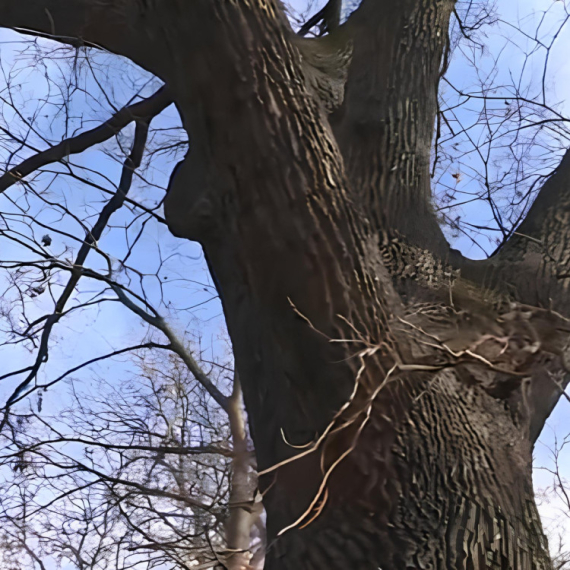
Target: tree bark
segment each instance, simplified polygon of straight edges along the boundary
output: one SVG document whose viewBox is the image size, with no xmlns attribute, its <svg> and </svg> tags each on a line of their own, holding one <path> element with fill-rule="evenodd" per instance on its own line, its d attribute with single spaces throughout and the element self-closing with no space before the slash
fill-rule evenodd
<svg viewBox="0 0 570 570">
<path fill-rule="evenodd" d="M 261 485 L 268 517 L 267 569 L 473 569 L 551 569 L 532 491 L 532 445 L 561 386 L 550 386 L 550 375 L 563 374 L 567 362 L 568 308 L 561 297 L 556 312 L 521 287 L 514 293 L 499 276 L 529 259 L 530 252 L 514 240 L 488 264 L 474 264 L 448 248 L 430 208 L 429 155 L 439 72 L 452 0 L 364 1 L 350 21 L 327 37 L 307 44 L 296 39 L 275 0 L 126 1 L 120 21 L 136 20 L 142 28 L 127 49 L 106 31 L 106 44 L 155 72 L 167 83 L 191 140 L 191 153 L 174 171 L 166 204 L 166 218 L 174 234 L 201 242 L 222 299 L 262 475 Z M 315 67 L 321 46 L 330 64 L 331 41 L 338 54 L 352 53 L 344 101 L 329 120 L 330 109 L 319 90 L 328 69 Z M 568 219 L 534 223 L 539 232 L 568 234 Z M 87 25 L 64 28 L 90 31 L 95 39 L 102 37 L 96 18 Z M 11 15 L 4 25 L 25 25 Z"/>
<path fill-rule="evenodd" d="M 535 340 L 550 356 L 544 357 L 529 379 L 529 438 L 534 444 L 545 422 L 570 381 L 570 345 L 567 335 L 557 333 L 570 331 L 570 304 L 568 294 L 570 283 L 570 153 L 567 152 L 559 166 L 542 187 L 526 218 L 508 242 L 492 257 L 483 261 L 471 261 L 454 254 L 453 262 L 467 279 L 483 288 L 492 288 L 502 296 L 525 304 L 527 308 L 538 307 L 546 309 L 533 325 Z M 551 320 L 554 315 L 563 318 Z"/>
<path fill-rule="evenodd" d="M 442 56 L 446 43 L 449 20 L 455 2 L 451 0 L 404 0 L 397 2 L 386 0 L 365 0 L 349 20 L 344 33 L 350 36 L 354 44 L 354 53 L 349 73 L 344 104 L 331 119 L 342 151 L 351 183 L 374 227 L 381 231 L 397 231 L 406 236 L 408 242 L 424 247 L 441 256 L 445 255 L 447 245 L 432 210 L 431 201 L 430 157 L 437 104 L 437 96 Z"/>
</svg>

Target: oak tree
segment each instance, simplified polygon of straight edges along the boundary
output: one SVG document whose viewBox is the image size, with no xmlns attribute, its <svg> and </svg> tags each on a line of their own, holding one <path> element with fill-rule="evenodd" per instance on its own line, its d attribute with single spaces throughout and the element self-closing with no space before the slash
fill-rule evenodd
<svg viewBox="0 0 570 570">
<path fill-rule="evenodd" d="M 175 103 L 190 141 L 190 150 L 173 174 L 165 204 L 166 219 L 172 234 L 201 243 L 223 304 L 256 451 L 267 518 L 268 546 L 265 565 L 269 570 L 343 568 L 396 570 L 426 568 L 552 569 L 533 495 L 531 473 L 533 446 L 547 418 L 566 387 L 569 362 L 570 154 L 546 181 L 525 218 L 490 258 L 480 261 L 467 259 L 447 243 L 432 204 L 430 157 L 438 109 L 438 85 L 447 58 L 449 21 L 456 4 L 451 0 L 364 0 L 341 26 L 339 2 L 333 0 L 296 34 L 278 0 L 0 0 L 0 25 L 77 46 L 108 50 L 126 57 L 165 82 L 164 92 Z M 14 170 L 5 175 L 17 181 L 30 172 Z M 317 37 L 305 37 L 311 26 L 319 29 Z"/>
</svg>

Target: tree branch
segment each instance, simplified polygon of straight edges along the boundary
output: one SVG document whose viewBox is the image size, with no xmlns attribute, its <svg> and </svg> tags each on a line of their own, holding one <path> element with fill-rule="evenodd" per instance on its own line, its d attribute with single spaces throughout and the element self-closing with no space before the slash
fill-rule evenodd
<svg viewBox="0 0 570 570">
<path fill-rule="evenodd" d="M 146 144 L 149 125 L 148 121 L 138 121 L 135 132 L 135 136 L 131 152 L 124 163 L 120 182 L 113 198 L 105 205 L 92 229 L 85 239 L 74 261 L 74 270 L 62 293 L 57 301 L 53 312 L 47 319 L 41 337 L 40 346 L 33 365 L 29 373 L 16 388 L 9 398 L 4 408 L 4 416 L 0 425 L 1 432 L 7 420 L 10 408 L 27 386 L 33 381 L 41 367 L 49 358 L 49 342 L 52 329 L 58 323 L 62 316 L 66 305 L 75 289 L 82 275 L 83 266 L 89 254 L 93 247 L 101 237 L 113 213 L 122 207 L 125 198 L 131 187 L 134 171 L 140 165 Z"/>
<path fill-rule="evenodd" d="M 505 244 L 489 259 L 481 261 L 468 260 L 455 251 L 451 262 L 461 270 L 462 277 L 486 289 L 493 289 L 506 299 L 532 307 L 542 307 L 546 319 L 536 332 L 541 349 L 550 354 L 549 360 L 542 363 L 532 376 L 528 390 L 529 438 L 534 442 L 538 437 L 545 422 L 570 381 L 570 351 L 569 347 L 570 313 L 570 299 L 568 295 L 570 278 L 570 151 L 568 151 L 555 171 L 543 186 L 524 220 Z M 560 322 L 568 324 L 563 327 Z"/>
<path fill-rule="evenodd" d="M 340 21 L 342 6 L 342 0 L 329 0 L 325 6 L 305 23 L 299 30 L 298 35 L 303 36 L 307 35 L 312 28 L 320 24 L 320 36 L 326 32 L 331 32 L 337 29 L 340 25 Z"/>
<path fill-rule="evenodd" d="M 95 363 L 137 350 L 146 349 L 156 349 L 171 350 L 170 345 L 162 345 L 152 342 L 145 343 L 114 350 L 103 355 L 92 358 L 68 370 L 54 379 L 50 380 L 43 384 L 34 386 L 27 391 L 19 395 L 16 399 L 12 401 L 13 405 L 24 399 L 36 390 L 49 388 L 75 372 Z M 26 369 L 10 373 L 12 375 L 33 369 L 33 366 Z M 0 380 L 7 376 L 5 374 Z"/>
<path fill-rule="evenodd" d="M 331 119 L 356 196 L 376 229 L 390 232 L 394 230 L 406 236 L 408 240 L 444 257 L 447 245 L 431 207 L 430 154 L 437 104 L 437 94 L 442 56 L 445 47 L 450 16 L 454 6 L 454 0 L 439 2 L 429 0 L 396 2 L 375 0 L 365 0 L 341 28 L 352 40 L 354 48 L 346 89 L 345 101 L 339 112 Z"/>
<path fill-rule="evenodd" d="M 88 0 L 28 0 L 22 3 L 15 0 L 0 0 L 0 26 L 14 29 L 23 33 L 31 31 L 61 42 L 76 45 L 78 38 L 83 45 L 95 45 L 130 57 L 133 45 L 135 23 L 128 21 L 127 14 L 134 16 L 134 3 L 115 0 L 99 0 L 95 2 Z"/>
<path fill-rule="evenodd" d="M 514 260 L 528 255 L 533 251 L 542 251 L 545 256 L 544 263 L 548 265 L 557 282 L 566 282 L 566 289 L 570 275 L 570 242 L 570 149 L 565 155 L 556 169 L 543 186 L 524 220 L 516 230 L 513 236 L 497 253 L 499 259 Z M 560 303 L 568 303 L 568 299 L 564 296 L 557 301 Z M 559 309 L 566 312 L 570 307 L 564 309 L 561 305 Z"/>
<path fill-rule="evenodd" d="M 228 412 L 228 399 L 215 385 L 208 376 L 202 369 L 184 343 L 168 324 L 164 318 L 157 314 L 151 315 L 145 311 L 134 302 L 132 301 L 121 287 L 112 284 L 111 286 L 117 295 L 120 301 L 130 310 L 136 314 L 146 322 L 159 330 L 167 337 L 170 342 L 169 348 L 180 357 L 188 369 L 218 404 L 223 409 Z"/>
<path fill-rule="evenodd" d="M 232 473 L 229 497 L 229 514 L 225 526 L 227 547 L 229 551 L 228 559 L 226 563 L 228 570 L 240 570 L 246 567 L 251 557 L 250 546 L 251 529 L 261 514 L 261 503 L 254 501 L 257 487 L 257 475 L 250 471 L 250 460 L 247 442 L 246 422 L 245 411 L 243 407 L 241 387 L 237 373 L 235 373 L 232 395 L 228 399 L 228 416 L 233 450 L 232 465 Z"/>
<path fill-rule="evenodd" d="M 83 152 L 89 148 L 110 139 L 129 124 L 134 121 L 146 121 L 150 118 L 156 116 L 171 104 L 172 100 L 167 88 L 163 87 L 154 94 L 148 98 L 120 110 L 102 124 L 95 128 L 70 138 L 66 139 L 44 151 L 38 153 L 26 159 L 16 166 L 12 168 L 0 177 L 0 194 L 30 174 L 42 167 L 61 160 L 71 155 Z"/>
</svg>

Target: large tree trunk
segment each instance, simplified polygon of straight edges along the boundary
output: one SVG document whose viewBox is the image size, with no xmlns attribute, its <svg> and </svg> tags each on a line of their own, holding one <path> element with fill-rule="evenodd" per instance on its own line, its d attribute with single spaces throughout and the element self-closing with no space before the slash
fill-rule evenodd
<svg viewBox="0 0 570 570">
<path fill-rule="evenodd" d="M 223 303 L 257 452 L 268 519 L 267 569 L 532 569 L 551 569 L 532 491 L 531 460 L 533 443 L 566 381 L 567 332 L 564 279 L 548 264 L 550 297 L 557 300 L 556 313 L 528 287 L 503 287 L 504 276 L 524 266 L 525 279 L 545 263 L 543 256 L 513 243 L 489 263 L 474 263 L 449 250 L 430 208 L 429 159 L 439 71 L 453 0 L 365 0 L 349 22 L 321 41 L 295 38 L 276 0 L 108 1 L 100 3 L 122 9 L 129 33 L 115 36 L 111 27 L 103 33 L 83 24 L 88 3 L 78 2 L 81 15 L 62 27 L 69 36 L 91 31 L 94 40 L 121 51 L 168 82 L 191 140 L 191 152 L 172 177 L 165 215 L 174 234 L 202 242 Z M 50 23 L 28 6 L 26 15 L 6 0 L 0 6 L 11 5 L 3 24 L 50 32 Z M 546 205 L 528 230 L 540 236 L 552 227 L 567 241 L 568 222 L 554 223 Z M 51 0 L 52 10 L 62 14 L 63 0 Z"/>
</svg>

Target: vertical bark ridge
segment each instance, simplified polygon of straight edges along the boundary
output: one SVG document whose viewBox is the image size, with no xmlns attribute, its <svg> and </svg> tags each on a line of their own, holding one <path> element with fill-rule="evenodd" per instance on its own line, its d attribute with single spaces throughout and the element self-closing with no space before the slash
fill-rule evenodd
<svg viewBox="0 0 570 570">
<path fill-rule="evenodd" d="M 346 25 L 354 41 L 354 53 L 349 73 L 344 106 L 332 120 L 344 158 L 350 180 L 374 226 L 390 233 L 396 229 L 413 244 L 428 248 L 436 255 L 445 256 L 447 246 L 431 207 L 431 193 L 429 169 L 434 120 L 437 108 L 437 92 L 442 54 L 445 48 L 450 15 L 454 5 L 453 0 L 430 0 L 393 2 L 365 0 Z"/>
<path fill-rule="evenodd" d="M 386 456 L 382 451 L 387 431 L 376 415 L 369 431 L 363 435 L 362 445 L 366 452 L 357 454 L 352 462 L 341 467 L 330 489 L 337 499 L 313 523 L 300 531 L 291 531 L 270 542 L 267 570 L 342 568 L 398 570 L 419 568 L 481 570 L 492 568 L 512 570 L 551 570 L 550 564 L 539 518 L 533 498 L 529 442 L 505 412 L 504 404 L 491 397 L 477 386 L 468 387 L 450 370 L 434 379 L 420 374 L 406 382 L 405 392 L 410 391 L 415 395 L 415 403 L 400 420 L 393 418 L 396 436 L 391 443 L 392 455 Z"/>
<path fill-rule="evenodd" d="M 523 432 L 508 417 L 503 403 L 489 396 L 476 385 L 468 388 L 449 371 L 443 373 L 422 392 L 400 435 L 396 452 L 399 458 L 404 499 L 397 524 L 411 542 L 418 568 L 429 562 L 435 568 L 490 568 L 537 569 L 550 567 L 539 519 L 532 497 L 531 474 L 531 447 Z M 424 466 L 417 470 L 415 480 L 407 475 L 410 465 Z M 441 409 L 448 410 L 445 419 L 441 419 Z M 421 528 L 417 520 L 423 521 L 427 528 Z"/>
<path fill-rule="evenodd" d="M 241 377 L 251 379 L 244 388 L 262 468 L 293 453 L 280 436 L 281 427 L 293 444 L 306 443 L 322 430 L 350 394 L 357 366 L 352 358 L 364 344 L 331 343 L 332 338 L 354 340 L 355 330 L 371 344 L 387 343 L 376 374 L 386 373 L 394 359 L 387 322 L 399 304 L 363 221 L 348 198 L 342 159 L 327 124 L 322 107 L 306 88 L 299 53 L 289 40 L 271 2 L 236 3 L 200 3 L 197 20 L 202 25 L 215 17 L 217 28 L 204 33 L 201 29 L 191 30 L 186 68 L 196 70 L 188 85 L 180 78 L 172 80 L 182 114 L 195 143 L 193 150 L 172 181 L 165 210 L 173 232 L 202 241 L 220 289 Z M 208 92 L 214 72 L 221 84 L 216 94 Z M 373 387 L 378 379 L 365 380 Z"/>
</svg>

